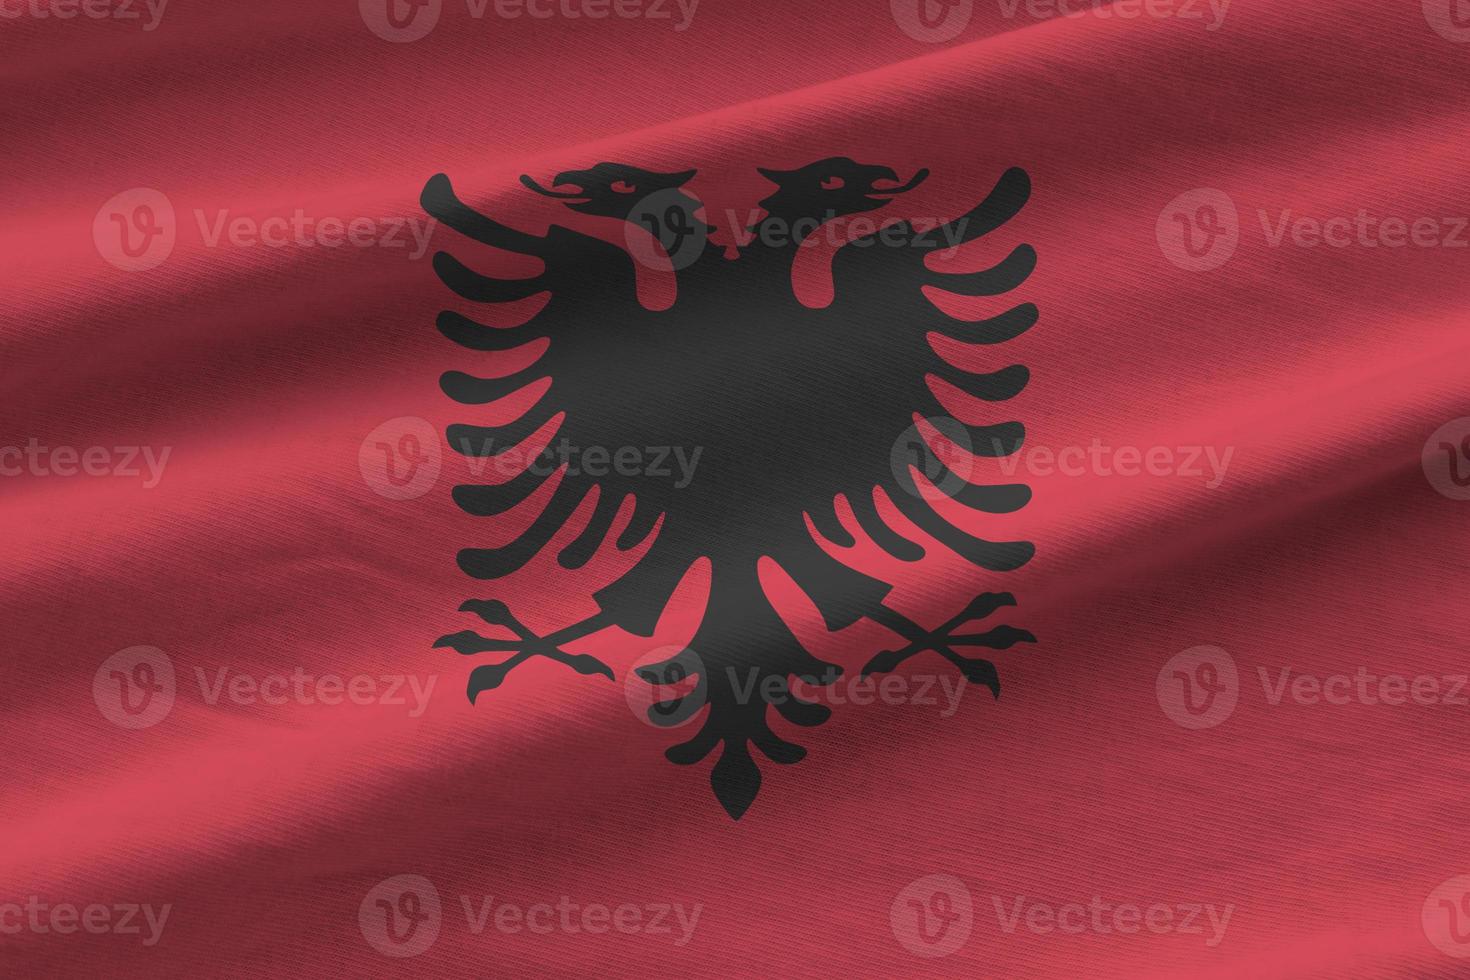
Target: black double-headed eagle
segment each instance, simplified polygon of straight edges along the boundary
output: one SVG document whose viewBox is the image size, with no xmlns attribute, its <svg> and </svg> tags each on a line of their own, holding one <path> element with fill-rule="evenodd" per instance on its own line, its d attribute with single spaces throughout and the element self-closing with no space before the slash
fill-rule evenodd
<svg viewBox="0 0 1470 980">
<path fill-rule="evenodd" d="M 549 190 L 527 176 L 525 186 L 584 214 L 621 219 L 657 241 L 677 272 L 677 297 L 668 309 L 654 311 L 639 303 L 635 257 L 624 246 L 557 225 L 535 236 L 500 223 L 461 202 L 444 174 L 430 179 L 421 196 L 427 213 L 478 245 L 536 257 L 544 271 L 526 279 L 488 277 L 445 251 L 433 258 L 438 277 L 470 308 L 550 294 L 540 312 L 520 327 L 489 327 L 456 310 L 440 314 L 437 327 L 449 340 L 475 353 L 507 351 L 544 340 L 545 352 L 521 373 L 492 379 L 452 370 L 441 377 L 444 394 L 465 406 L 487 406 L 534 388 L 541 393 L 513 423 L 496 426 L 454 424 L 445 433 L 455 452 L 483 457 L 554 438 L 582 447 L 667 446 L 698 450 L 698 470 L 685 486 L 622 470 L 529 465 L 501 483 L 455 486 L 453 499 L 469 515 L 497 518 L 535 496 L 546 502 L 525 532 L 503 548 L 465 548 L 457 559 L 468 576 L 489 582 L 511 574 L 547 547 L 585 502 L 591 518 L 556 554 L 562 567 L 580 569 L 605 547 L 643 551 L 627 572 L 595 593 L 597 614 L 544 635 L 534 633 L 498 598 L 472 598 L 460 608 L 495 627 L 496 638 L 465 629 L 437 642 L 462 654 L 510 653 L 509 659 L 473 669 L 467 690 L 472 701 L 532 656 L 553 658 L 582 674 L 614 676 L 607 664 L 565 648 L 604 628 L 649 637 L 675 589 L 697 561 L 708 560 L 711 590 L 698 628 L 686 651 L 637 671 L 651 685 L 687 680 L 682 694 L 650 707 L 650 720 L 671 726 L 705 713 L 693 738 L 666 751 L 670 760 L 688 766 L 719 750 L 710 778 L 716 797 L 737 820 L 755 800 L 762 776 L 750 748 L 776 763 L 795 763 L 806 750 L 772 732 L 770 710 L 801 727 L 822 724 L 830 709 L 792 693 L 791 682 L 831 683 L 841 671 L 811 656 L 776 612 L 762 587 L 758 567 L 763 557 L 780 565 L 836 631 L 867 617 L 892 630 L 897 642 L 868 660 L 864 673 L 892 671 L 921 652 L 943 656 L 969 679 L 999 694 L 999 676 L 991 661 L 958 652 L 1035 641 L 1024 629 L 971 625 L 1016 602 L 1008 592 L 983 592 L 938 628 L 926 628 L 884 603 L 892 586 L 839 560 L 861 533 L 897 560 L 916 561 L 932 546 L 949 547 L 980 569 L 1005 573 L 1032 559 L 1031 543 L 984 541 L 946 521 L 931 503 L 939 492 L 976 511 L 1007 514 L 1030 501 L 1028 486 L 974 484 L 956 458 L 1006 456 L 1020 449 L 1025 428 L 992 407 L 982 424 L 964 424 L 945 411 L 930 381 L 936 376 L 979 403 L 1003 403 L 1027 386 L 1029 370 L 998 358 L 993 373 L 962 372 L 935 352 L 933 334 L 967 345 L 1000 345 L 1037 322 L 1036 306 L 997 301 L 995 315 L 972 323 L 953 319 L 927 293 L 1000 296 L 1021 286 L 1036 265 L 1036 253 L 1024 243 L 987 271 L 955 275 L 934 270 L 934 255 L 994 232 L 1020 212 L 1031 191 L 1025 171 L 1008 169 L 981 203 L 959 219 L 924 230 L 900 221 L 836 248 L 832 264 L 834 300 L 822 309 L 801 303 L 791 278 L 802 239 L 795 233 L 887 205 L 928 176 L 922 170 L 905 184 L 893 169 L 834 157 L 791 171 L 760 171 L 775 187 L 736 262 L 710 240 L 699 202 L 682 190 L 696 172 L 662 173 L 609 163 L 556 175 Z M 908 522 L 896 529 L 879 512 L 883 495 Z"/>
</svg>

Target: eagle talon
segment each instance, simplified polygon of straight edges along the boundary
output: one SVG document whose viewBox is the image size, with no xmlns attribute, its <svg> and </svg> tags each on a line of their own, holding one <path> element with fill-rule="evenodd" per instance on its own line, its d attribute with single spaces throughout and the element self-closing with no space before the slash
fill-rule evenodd
<svg viewBox="0 0 1470 980">
<path fill-rule="evenodd" d="M 958 614 L 935 630 L 927 630 L 893 610 L 883 607 L 871 617 L 911 642 L 900 650 L 885 650 L 875 655 L 862 670 L 863 675 L 892 672 L 913 656 L 930 651 L 938 653 L 955 666 L 968 681 L 987 687 L 998 699 L 1000 688 L 998 672 L 991 661 L 978 657 L 966 657 L 956 652 L 955 647 L 1006 649 L 1020 642 L 1036 642 L 1035 637 L 1027 631 L 1008 626 L 1000 626 L 983 633 L 958 633 L 973 621 L 987 617 L 1002 607 L 1016 604 L 1010 593 L 987 593 L 976 597 Z"/>
<path fill-rule="evenodd" d="M 476 701 L 477 696 L 484 691 L 498 688 L 509 674 L 510 670 L 524 660 L 524 654 L 501 664 L 480 666 L 472 670 L 467 686 L 467 696 L 472 706 Z"/>
<path fill-rule="evenodd" d="M 450 647 L 464 656 L 493 651 L 513 651 L 516 655 L 501 663 L 481 666 L 472 671 L 468 686 L 468 698 L 473 704 L 479 693 L 499 687 L 513 669 L 532 657 L 540 656 L 562 663 L 582 675 L 600 675 L 615 680 L 613 669 L 595 657 L 583 654 L 571 654 L 562 649 L 561 645 L 593 632 L 605 625 L 598 616 L 547 636 L 538 636 L 515 617 L 506 604 L 497 600 L 468 600 L 459 609 L 463 612 L 473 612 L 489 624 L 506 628 L 517 634 L 516 640 L 489 639 L 469 630 L 443 637 L 435 643 L 435 647 Z"/>
<path fill-rule="evenodd" d="M 901 651 L 884 650 L 875 655 L 864 668 L 861 674 L 865 677 L 873 673 L 888 673 L 897 669 L 906 658 L 919 651 Z"/>
</svg>

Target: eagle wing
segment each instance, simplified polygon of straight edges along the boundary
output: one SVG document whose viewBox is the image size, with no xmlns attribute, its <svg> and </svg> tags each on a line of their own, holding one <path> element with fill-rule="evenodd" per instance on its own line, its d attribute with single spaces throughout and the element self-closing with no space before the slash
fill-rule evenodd
<svg viewBox="0 0 1470 980">
<path fill-rule="evenodd" d="M 1021 211 L 1030 196 L 1031 182 L 1023 169 L 1006 170 L 989 195 L 964 216 L 925 232 L 904 221 L 841 247 L 833 260 L 834 301 L 822 314 L 851 324 L 851 343 L 871 343 L 870 359 L 902 360 L 922 367 L 894 380 L 903 390 L 876 393 L 870 402 L 883 405 L 892 416 L 881 423 L 899 429 L 912 425 L 898 443 L 875 446 L 888 457 L 871 459 L 869 472 L 882 474 L 878 484 L 909 522 L 978 566 L 1001 572 L 1022 566 L 1035 552 L 1029 542 L 988 542 L 972 536 L 943 518 L 931 503 L 939 493 L 978 513 L 1011 513 L 1028 503 L 1032 494 L 1026 485 L 981 485 L 970 481 L 973 457 L 1004 457 L 1018 451 L 1026 435 L 1023 423 L 997 415 L 990 406 L 1018 396 L 1031 378 L 1025 365 L 1010 364 L 982 373 L 959 369 L 940 349 L 984 355 L 987 348 L 1019 337 L 1039 320 L 1037 306 L 1025 302 L 985 319 L 966 323 L 947 314 L 931 297 L 937 292 L 966 297 L 1002 296 L 1023 285 L 1038 261 L 1033 247 L 1021 243 L 991 269 L 957 274 L 936 271 L 934 257 L 997 231 Z M 847 495 L 856 521 L 865 533 L 892 557 L 911 562 L 923 556 L 923 546 L 900 535 L 880 517 L 871 494 L 858 490 Z M 832 513 L 807 512 L 817 530 L 838 545 L 851 546 L 855 540 Z"/>
<path fill-rule="evenodd" d="M 452 310 L 440 313 L 437 325 L 442 334 L 462 347 L 481 352 L 506 352 L 544 341 L 544 352 L 522 370 L 505 377 L 484 378 L 453 370 L 441 376 L 441 388 L 450 398 L 466 406 L 485 406 L 512 399 L 519 405 L 531 404 L 502 425 L 453 424 L 445 432 L 452 449 L 468 457 L 509 456 L 523 463 L 565 429 L 564 393 L 578 388 L 589 361 L 587 345 L 574 344 L 572 334 L 612 323 L 632 323 L 651 314 L 639 304 L 634 263 L 624 250 L 594 237 L 552 224 L 545 236 L 528 234 L 499 223 L 460 201 L 445 174 L 428 181 L 421 198 L 424 209 L 446 226 L 482 245 L 538 258 L 544 271 L 526 279 L 498 279 L 476 271 L 445 251 L 434 255 L 433 266 L 440 279 L 458 296 L 478 304 L 508 304 L 549 293 L 545 306 L 523 325 L 509 328 L 488 327 Z M 518 473 L 505 482 L 455 486 L 452 497 L 463 510 L 474 516 L 498 516 L 516 508 L 553 479 L 556 483 L 535 521 L 510 544 L 498 549 L 465 549 L 457 556 L 462 569 L 476 579 L 500 578 L 520 568 L 541 551 L 591 494 L 596 494 L 596 506 L 583 531 L 557 554 L 561 565 L 572 570 L 583 566 L 597 553 L 630 495 L 632 511 L 616 543 L 624 551 L 638 546 L 656 526 L 661 510 L 651 501 L 638 502 L 631 479 L 612 471 L 595 478 L 569 470 L 513 463 L 493 469 Z"/>
</svg>

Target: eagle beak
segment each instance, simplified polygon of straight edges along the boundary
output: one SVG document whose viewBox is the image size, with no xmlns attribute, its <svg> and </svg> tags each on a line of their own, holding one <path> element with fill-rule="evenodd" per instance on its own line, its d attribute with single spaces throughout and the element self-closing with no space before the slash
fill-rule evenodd
<svg viewBox="0 0 1470 980">
<path fill-rule="evenodd" d="M 547 189 L 538 184 L 535 180 L 528 175 L 522 175 L 520 179 L 523 185 L 539 194 L 549 198 L 568 200 L 586 201 L 590 197 L 584 192 L 560 192 Z M 556 177 L 554 184 L 558 186 L 572 182 L 568 179 L 569 175 L 563 174 Z M 580 185 L 572 184 L 579 187 Z"/>
<path fill-rule="evenodd" d="M 892 187 L 874 187 L 869 196 L 878 196 L 884 199 L 890 199 L 914 189 L 924 182 L 930 174 L 929 169 L 925 168 L 919 170 L 909 182 L 900 186 Z M 899 178 L 896 172 L 885 168 L 888 179 L 896 182 Z"/>
</svg>

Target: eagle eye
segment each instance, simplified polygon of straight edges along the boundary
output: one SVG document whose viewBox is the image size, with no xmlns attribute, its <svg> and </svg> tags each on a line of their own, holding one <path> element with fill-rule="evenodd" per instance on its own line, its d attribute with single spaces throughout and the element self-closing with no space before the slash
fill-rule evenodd
<svg viewBox="0 0 1470 980">
<path fill-rule="evenodd" d="M 636 192 L 636 185 L 627 181 L 621 180 L 611 183 L 611 190 L 619 194 L 630 194 Z"/>
<path fill-rule="evenodd" d="M 845 182 L 842 177 L 835 175 L 831 175 L 821 181 L 820 187 L 825 190 L 837 190 L 845 187 Z"/>
</svg>

